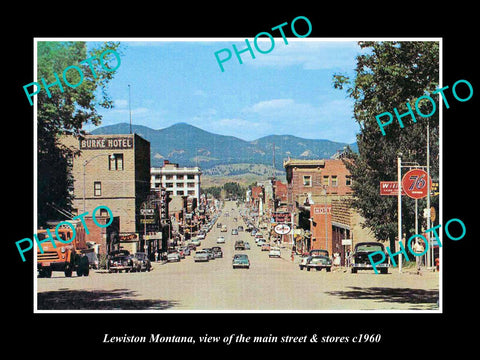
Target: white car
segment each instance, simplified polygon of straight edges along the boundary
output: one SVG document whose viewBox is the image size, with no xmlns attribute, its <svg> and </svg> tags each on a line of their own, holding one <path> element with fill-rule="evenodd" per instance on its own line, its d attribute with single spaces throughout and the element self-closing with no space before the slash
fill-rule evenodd
<svg viewBox="0 0 480 360">
<path fill-rule="evenodd" d="M 280 248 L 276 247 L 272 247 L 269 252 L 269 256 L 270 258 L 273 257 L 281 257 L 281 253 Z"/>
<path fill-rule="evenodd" d="M 266 244 L 266 240 L 262 238 L 258 238 L 260 239 L 256 240 L 257 244 L 257 246 L 261 246 L 260 247 L 264 244 Z"/>
<path fill-rule="evenodd" d="M 219 244 L 224 244 L 225 242 L 225 237 L 221 236 L 217 238 L 216 243 Z"/>
<path fill-rule="evenodd" d="M 200 239 L 196 238 L 192 238 L 194 239 L 191 239 L 190 243 L 193 245 L 198 246 L 200 246 L 201 242 Z"/>
<path fill-rule="evenodd" d="M 197 236 L 198 239 L 201 240 L 205 239 L 205 234 L 203 233 L 199 233 Z"/>
<path fill-rule="evenodd" d="M 204 250 L 197 250 L 194 256 L 194 261 L 197 262 L 205 262 L 209 261 L 210 257 L 208 252 Z"/>
<path fill-rule="evenodd" d="M 177 252 L 169 252 L 167 256 L 167 261 L 170 262 L 179 262 L 181 257 L 180 258 L 180 254 Z"/>
</svg>

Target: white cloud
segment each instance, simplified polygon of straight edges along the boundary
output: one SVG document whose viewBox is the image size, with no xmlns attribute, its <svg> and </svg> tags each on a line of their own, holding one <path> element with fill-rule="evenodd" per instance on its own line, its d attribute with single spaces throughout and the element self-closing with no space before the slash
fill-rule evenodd
<svg viewBox="0 0 480 360">
<path fill-rule="evenodd" d="M 352 110 L 349 101 L 334 100 L 324 101 L 314 105 L 289 98 L 283 99 L 275 99 L 260 101 L 243 110 L 243 114 L 248 123 L 258 123 L 262 125 L 254 129 L 263 133 L 260 136 L 274 134 L 280 135 L 287 134 L 294 134 L 300 137 L 309 138 L 320 138 L 332 140 L 349 142 L 354 141 L 353 136 L 346 134 L 351 134 L 353 129 L 357 127 L 351 118 Z"/>
<path fill-rule="evenodd" d="M 117 99 L 115 100 L 114 101 L 114 107 L 123 108 L 128 106 L 128 101 L 124 99 Z"/>
<path fill-rule="evenodd" d="M 289 44 L 285 44 L 282 38 L 275 38 L 275 46 L 269 53 L 263 54 L 257 51 L 254 47 L 253 40 L 250 41 L 255 54 L 255 59 L 252 59 L 247 52 L 241 57 L 245 64 L 258 67 L 267 66 L 273 67 L 300 66 L 304 69 L 313 70 L 335 69 L 348 70 L 355 68 L 355 57 L 361 50 L 355 41 L 333 41 L 305 39 L 287 39 Z M 258 45 L 261 50 L 268 50 L 267 44 L 262 44 L 259 39 Z M 268 46 L 271 41 L 267 38 Z"/>
<path fill-rule="evenodd" d="M 285 119 L 291 117 L 296 118 L 300 117 L 307 118 L 315 117 L 318 113 L 318 109 L 310 104 L 306 103 L 299 103 L 292 99 L 286 98 L 288 99 L 276 99 L 261 101 L 243 110 L 247 113 L 254 113 L 261 117 L 268 118 L 280 118 Z"/>
</svg>

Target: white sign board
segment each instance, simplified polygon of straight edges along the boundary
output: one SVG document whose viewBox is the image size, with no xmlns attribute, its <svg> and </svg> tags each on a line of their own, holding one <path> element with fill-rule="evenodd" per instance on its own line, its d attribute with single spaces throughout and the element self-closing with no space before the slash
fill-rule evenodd
<svg viewBox="0 0 480 360">
<path fill-rule="evenodd" d="M 282 235 L 288 234 L 289 233 L 291 229 L 289 225 L 285 224 L 279 224 L 275 226 L 274 230 L 277 234 Z"/>
</svg>

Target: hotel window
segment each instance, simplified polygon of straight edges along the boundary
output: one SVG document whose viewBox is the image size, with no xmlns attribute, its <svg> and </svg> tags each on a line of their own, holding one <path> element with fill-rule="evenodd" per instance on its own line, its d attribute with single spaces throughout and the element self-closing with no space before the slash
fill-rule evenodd
<svg viewBox="0 0 480 360">
<path fill-rule="evenodd" d="M 109 157 L 109 170 L 122 170 L 124 169 L 123 154 L 113 154 L 113 155 Z"/>
<path fill-rule="evenodd" d="M 195 195 L 195 191 L 193 190 L 188 190 L 187 194 L 188 192 L 188 195 Z"/>
<path fill-rule="evenodd" d="M 308 186 L 308 187 L 312 186 L 311 180 L 311 176 L 309 175 L 307 176 L 303 176 L 303 186 Z"/>
<path fill-rule="evenodd" d="M 172 180 L 173 179 L 173 175 L 165 175 L 165 180 Z"/>
<path fill-rule="evenodd" d="M 184 195 L 184 191 L 183 190 L 181 191 L 177 191 L 177 195 Z"/>
<path fill-rule="evenodd" d="M 96 181 L 95 183 L 94 181 L 94 196 L 100 196 L 102 195 L 101 190 L 101 182 Z"/>
<path fill-rule="evenodd" d="M 184 183 L 178 182 L 176 184 L 177 189 L 178 188 L 183 188 L 184 187 Z"/>
<path fill-rule="evenodd" d="M 333 175 L 332 176 L 332 186 L 338 186 L 338 181 L 337 176 Z"/>
<path fill-rule="evenodd" d="M 351 186 L 352 184 L 352 180 L 350 175 L 347 175 L 346 178 L 346 186 Z"/>
<path fill-rule="evenodd" d="M 195 183 L 189 182 L 187 184 L 188 189 L 189 188 L 194 188 L 195 187 Z"/>
<path fill-rule="evenodd" d="M 322 185 L 329 186 L 329 176 L 323 176 Z"/>
<path fill-rule="evenodd" d="M 167 183 L 166 182 L 165 187 L 170 188 L 174 187 L 173 186 L 173 183 Z"/>
<path fill-rule="evenodd" d="M 191 180 L 195 179 L 195 175 L 191 174 L 189 174 L 188 176 L 187 174 L 187 179 Z"/>
</svg>

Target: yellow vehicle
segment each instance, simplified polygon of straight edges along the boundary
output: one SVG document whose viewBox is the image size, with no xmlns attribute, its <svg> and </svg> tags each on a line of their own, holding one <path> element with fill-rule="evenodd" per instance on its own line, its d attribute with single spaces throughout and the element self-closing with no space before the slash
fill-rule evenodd
<svg viewBox="0 0 480 360">
<path fill-rule="evenodd" d="M 221 229 L 221 232 L 227 232 L 227 226 L 225 225 L 223 225 Z"/>
<path fill-rule="evenodd" d="M 76 271 L 77 276 L 89 276 L 89 260 L 87 255 L 94 252 L 93 248 L 89 249 L 85 240 L 85 230 L 81 222 L 72 220 L 67 222 L 75 228 L 75 237 L 71 240 L 74 233 L 73 229 L 67 225 L 63 225 L 56 230 L 62 241 L 58 239 L 55 233 L 55 228 L 49 229 L 52 239 L 48 240 L 49 235 L 45 229 L 41 229 L 37 231 L 38 242 L 42 242 L 37 246 L 37 269 L 40 277 L 51 277 L 53 271 L 63 271 L 66 277 L 71 277 L 73 271 Z"/>
</svg>

